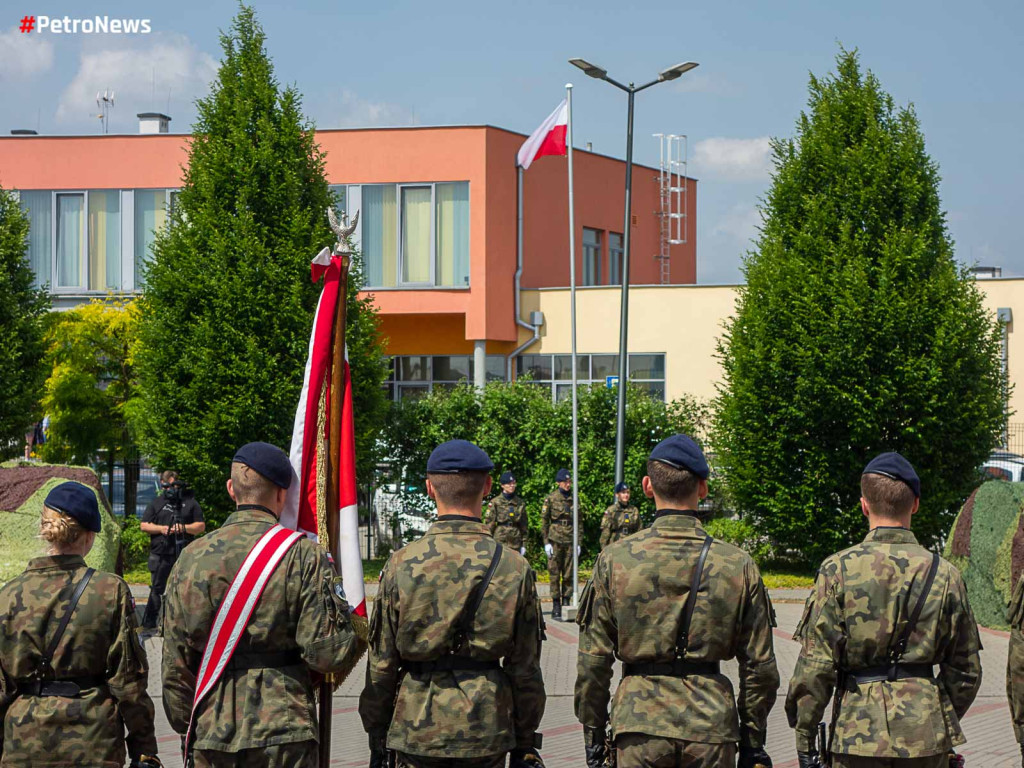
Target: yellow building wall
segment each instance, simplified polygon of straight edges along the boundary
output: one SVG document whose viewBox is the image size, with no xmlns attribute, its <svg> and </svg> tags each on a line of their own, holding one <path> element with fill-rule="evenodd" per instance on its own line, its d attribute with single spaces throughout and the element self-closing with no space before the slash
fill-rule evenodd
<svg viewBox="0 0 1024 768">
<path fill-rule="evenodd" d="M 738 286 L 635 286 L 630 289 L 629 350 L 635 353 L 666 353 L 666 398 L 670 400 L 686 394 L 706 399 L 714 397 L 721 378 L 721 369 L 716 354 L 716 345 L 723 332 L 723 323 L 733 314 Z M 620 291 L 617 287 L 577 288 L 577 352 L 582 353 L 614 353 L 618 351 Z M 531 311 L 543 311 L 545 320 L 539 342 L 528 348 L 523 354 L 568 354 L 571 350 L 570 323 L 570 293 L 568 289 L 526 290 L 522 295 L 523 316 L 528 318 Z M 1024 278 L 978 280 L 987 307 L 994 314 L 1001 308 L 1010 308 L 1014 321 L 1020 320 L 1024 330 Z M 1011 322 L 1008 335 L 1008 367 L 1010 382 L 1017 384 L 1010 401 L 1011 421 L 1024 421 L 1024 333 L 1018 337 Z M 531 334 L 520 328 L 519 343 L 526 341 Z"/>
</svg>

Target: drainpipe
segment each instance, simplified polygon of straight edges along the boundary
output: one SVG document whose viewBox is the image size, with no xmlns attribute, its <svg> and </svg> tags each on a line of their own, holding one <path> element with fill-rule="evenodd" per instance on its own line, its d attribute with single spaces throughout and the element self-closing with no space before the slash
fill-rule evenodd
<svg viewBox="0 0 1024 768">
<path fill-rule="evenodd" d="M 514 361 L 520 354 L 539 340 L 541 320 L 536 322 L 539 313 L 534 313 L 534 323 L 529 323 L 521 318 L 521 277 L 523 269 L 523 170 L 522 166 L 517 166 L 517 268 L 514 279 L 515 303 L 515 316 L 517 326 L 532 332 L 532 336 L 508 355 L 506 377 L 507 381 L 512 381 Z"/>
</svg>

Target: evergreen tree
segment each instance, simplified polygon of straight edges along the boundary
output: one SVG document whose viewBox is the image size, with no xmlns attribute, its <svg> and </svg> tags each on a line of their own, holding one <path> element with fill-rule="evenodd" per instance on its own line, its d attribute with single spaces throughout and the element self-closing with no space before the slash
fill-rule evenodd
<svg viewBox="0 0 1024 768">
<path fill-rule="evenodd" d="M 947 531 L 959 505 L 977 481 L 977 468 L 995 445 L 1003 421 L 1006 390 L 999 359 L 1000 329 L 966 270 L 957 265 L 939 197 L 938 167 L 928 154 L 913 107 L 897 108 L 874 74 L 862 72 L 856 52 L 839 51 L 836 75 L 810 79 L 808 110 L 798 120 L 795 139 L 774 141 L 774 179 L 763 205 L 761 235 L 744 266 L 746 281 L 719 348 L 724 368 L 724 384 L 717 405 L 720 439 L 731 487 L 739 505 L 776 544 L 816 560 L 863 537 L 865 528 L 859 505 L 859 476 L 866 462 L 879 451 L 898 450 L 914 464 L 922 479 L 922 505 L 913 525 L 923 543 L 933 544 Z"/>
<path fill-rule="evenodd" d="M 0 187 L 0 460 L 18 454 L 26 433 L 38 418 L 45 372 L 43 361 L 45 347 L 43 342 L 44 318 L 49 306 L 47 291 L 33 287 L 33 272 L 26 257 L 29 223 L 16 198 L 8 191 Z"/>
<path fill-rule="evenodd" d="M 321 248 L 335 242 L 324 212 L 333 201 L 324 176 L 324 156 L 314 139 L 313 127 L 302 118 L 299 93 L 291 87 L 280 90 L 264 46 L 265 37 L 251 7 L 242 6 L 228 33 L 222 35 L 223 61 L 210 95 L 200 100 L 182 187 L 166 230 L 156 237 L 145 279 L 137 363 L 141 402 L 134 415 L 146 450 L 159 468 L 178 468 L 217 522 L 231 506 L 223 487 L 235 449 L 249 440 L 264 440 L 288 449 L 320 286 L 310 282 L 310 260 Z M 360 275 L 356 269 L 348 295 L 348 339 L 352 369 L 359 457 L 364 470 L 372 464 L 376 434 L 386 405 L 380 386 L 386 374 L 375 315 L 369 301 L 356 301 Z"/>
</svg>

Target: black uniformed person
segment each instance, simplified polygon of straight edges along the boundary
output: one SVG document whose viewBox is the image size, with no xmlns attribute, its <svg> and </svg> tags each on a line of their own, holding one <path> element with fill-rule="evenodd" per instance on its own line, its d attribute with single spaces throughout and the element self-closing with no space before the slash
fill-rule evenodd
<svg viewBox="0 0 1024 768">
<path fill-rule="evenodd" d="M 161 604 L 168 576 L 183 547 L 206 530 L 202 510 L 192 494 L 184 495 L 177 471 L 167 470 L 161 474 L 162 494 L 150 502 L 140 522 L 140 530 L 151 536 L 148 568 L 151 574 L 151 588 L 142 622 L 143 629 L 150 630 L 156 629 Z"/>
<path fill-rule="evenodd" d="M 85 560 L 102 525 L 95 491 L 81 484 L 65 482 L 51 489 L 44 502 L 39 536 L 48 544 L 48 555 L 30 561 L 26 570 L 0 589 L 0 718 L 3 728 L 0 738 L 0 763 L 3 767 L 84 765 L 122 768 L 128 755 L 132 766 L 159 766 L 154 725 L 154 706 L 147 692 L 148 670 L 146 655 L 136 632 L 135 606 L 127 584 L 117 576 L 87 567 Z"/>
<path fill-rule="evenodd" d="M 370 626 L 369 664 L 359 711 L 370 741 L 372 766 L 385 766 L 392 750 L 400 768 L 500 768 L 510 759 L 510 768 L 542 768 L 537 730 L 545 708 L 545 693 L 540 664 L 542 621 L 532 568 L 518 552 L 493 539 L 480 517 L 482 500 L 490 489 L 492 464 L 485 452 L 465 440 L 447 441 L 432 452 L 427 465 L 427 493 L 437 502 L 438 518 L 424 537 L 393 553 L 383 571 Z"/>
</svg>

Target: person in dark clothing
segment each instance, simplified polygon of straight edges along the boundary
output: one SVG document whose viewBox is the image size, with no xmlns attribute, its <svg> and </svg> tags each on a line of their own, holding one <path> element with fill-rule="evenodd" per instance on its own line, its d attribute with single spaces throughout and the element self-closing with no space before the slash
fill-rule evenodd
<svg viewBox="0 0 1024 768">
<path fill-rule="evenodd" d="M 183 547 L 205 531 L 205 523 L 201 509 L 193 495 L 183 495 L 178 473 L 172 469 L 161 474 L 161 486 L 165 491 L 149 504 L 141 520 L 140 529 L 151 537 L 148 567 L 151 573 L 151 589 L 142 622 L 142 630 L 156 630 L 162 600 L 168 576 Z"/>
</svg>

